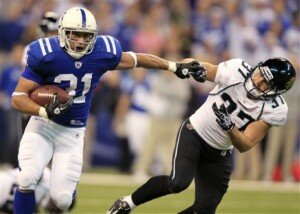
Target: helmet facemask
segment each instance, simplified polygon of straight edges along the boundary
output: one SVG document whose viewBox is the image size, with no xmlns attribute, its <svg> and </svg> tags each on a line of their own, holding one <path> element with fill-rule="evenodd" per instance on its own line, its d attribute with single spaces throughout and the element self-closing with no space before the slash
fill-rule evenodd
<svg viewBox="0 0 300 214">
<path fill-rule="evenodd" d="M 271 79 L 273 78 L 272 74 L 267 66 L 261 66 L 261 64 L 260 64 L 255 68 L 253 70 L 246 79 L 244 83 L 244 86 L 247 92 L 251 99 L 264 100 L 266 100 L 271 99 L 280 94 L 276 89 L 276 87 L 272 84 Z"/>
<path fill-rule="evenodd" d="M 96 41 L 97 32 L 92 32 L 90 31 L 86 32 L 81 30 L 71 29 L 65 28 L 67 29 L 62 29 L 62 31 L 61 35 L 64 39 L 64 47 L 68 53 L 68 54 L 72 56 L 73 58 L 78 59 L 82 57 L 86 54 L 89 54 L 93 49 L 94 45 Z"/>
</svg>

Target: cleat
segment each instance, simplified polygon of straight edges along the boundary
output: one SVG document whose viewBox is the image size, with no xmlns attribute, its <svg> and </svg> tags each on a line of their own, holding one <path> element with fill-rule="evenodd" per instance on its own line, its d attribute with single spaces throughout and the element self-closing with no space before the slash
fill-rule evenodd
<svg viewBox="0 0 300 214">
<path fill-rule="evenodd" d="M 131 209 L 129 205 L 126 201 L 123 201 L 123 198 L 121 198 L 114 202 L 113 206 L 108 210 L 106 214 L 127 214 L 131 212 Z"/>
</svg>

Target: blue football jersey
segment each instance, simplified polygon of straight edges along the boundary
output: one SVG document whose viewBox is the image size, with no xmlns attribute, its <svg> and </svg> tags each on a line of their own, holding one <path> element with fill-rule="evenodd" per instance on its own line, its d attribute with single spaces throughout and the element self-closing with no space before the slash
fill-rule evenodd
<svg viewBox="0 0 300 214">
<path fill-rule="evenodd" d="M 106 71 L 115 69 L 121 60 L 122 50 L 119 41 L 110 36 L 98 36 L 92 52 L 79 59 L 72 58 L 64 49 L 60 47 L 58 37 L 42 38 L 31 43 L 27 55 L 27 65 L 22 75 L 25 78 L 33 81 L 41 85 L 56 85 L 65 90 L 72 96 L 74 97 L 74 103 L 66 113 L 53 119 L 53 121 L 59 124 L 70 127 L 81 127 L 86 126 L 86 121 L 88 116 L 94 89 L 98 83 L 100 78 Z"/>
</svg>

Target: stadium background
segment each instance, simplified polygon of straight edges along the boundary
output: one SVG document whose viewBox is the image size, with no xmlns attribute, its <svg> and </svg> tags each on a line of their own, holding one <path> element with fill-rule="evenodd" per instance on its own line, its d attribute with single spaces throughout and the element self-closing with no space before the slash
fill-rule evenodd
<svg viewBox="0 0 300 214">
<path fill-rule="evenodd" d="M 258 62 L 274 56 L 283 56 L 290 60 L 296 67 L 299 83 L 300 59 L 300 34 L 299 1 L 295 0 L 222 0 L 165 0 L 66 0 L 62 1 L 56 0 L 0 0 L 0 118 L 0 163 L 1 167 L 16 166 L 16 154 L 21 131 L 20 115 L 11 108 L 9 99 L 22 69 L 20 61 L 24 46 L 40 37 L 38 23 L 44 12 L 49 11 L 54 11 L 60 14 L 66 9 L 75 6 L 85 6 L 95 14 L 99 27 L 99 34 L 108 34 L 117 38 L 120 42 L 124 51 L 146 52 L 159 55 L 171 60 L 179 60 L 186 57 L 190 57 L 215 64 L 231 58 L 243 58 L 253 66 Z M 132 178 L 130 168 L 132 154 L 128 153 L 128 146 L 125 139 L 115 129 L 115 111 L 119 96 L 123 89 L 123 85 L 131 78 L 129 72 L 125 75 L 115 72 L 117 77 L 108 75 L 103 77 L 96 92 L 91 114 L 95 122 L 92 126 L 94 129 L 87 143 L 90 147 L 90 156 L 84 169 L 82 185 L 79 186 L 79 191 L 87 191 L 79 205 L 85 202 L 90 208 L 102 199 L 106 202 L 102 208 L 94 207 L 94 210 L 105 210 L 115 198 L 133 189 L 130 183 L 137 184 Z M 293 142 L 289 141 L 289 136 L 282 139 L 283 146 L 278 151 L 283 151 L 286 144 L 293 145 L 293 151 L 288 157 L 292 163 L 288 177 L 283 177 L 281 164 L 284 154 L 279 155 L 271 174 L 264 176 L 265 156 L 268 143 L 268 138 L 260 145 L 244 156 L 246 162 L 236 154 L 235 165 L 241 172 L 233 174 L 236 179 L 260 181 L 284 181 L 293 187 L 286 187 L 285 190 L 272 192 L 278 183 L 268 187 L 261 187 L 262 200 L 268 200 L 270 206 L 266 210 L 254 209 L 250 204 L 237 208 L 232 203 L 237 200 L 258 202 L 254 198 L 260 194 L 254 193 L 253 198 L 246 187 L 231 192 L 220 212 L 227 213 L 237 211 L 245 213 L 250 209 L 254 213 L 285 213 L 295 213 L 300 212 L 299 204 L 300 200 L 299 191 L 300 170 L 299 157 L 300 144 L 299 135 L 299 128 L 295 127 L 298 133 Z M 189 96 L 183 114 L 177 115 L 179 119 L 191 114 L 205 99 L 212 84 L 198 84 L 192 80 L 186 82 L 189 89 Z M 299 85 L 295 85 L 292 93 L 287 94 L 286 98 L 290 108 L 288 122 L 294 120 L 299 127 Z M 173 200 L 193 199 L 190 190 L 179 199 L 175 197 L 158 203 L 167 210 L 170 204 L 176 204 Z M 101 174 L 111 174 L 113 169 L 113 174 L 111 178 L 115 183 L 103 184 Z M 152 175 L 160 172 L 160 161 L 153 163 Z M 99 189 L 88 185 L 94 181 L 90 175 L 97 176 Z M 122 188 L 116 186 L 121 179 L 125 181 Z M 156 71 L 148 71 L 149 76 L 153 76 Z M 245 191 L 243 196 L 238 195 L 237 191 Z M 92 191 L 94 195 L 94 199 L 88 199 Z M 111 197 L 103 199 L 103 194 Z M 281 212 L 281 210 L 289 210 L 289 212 Z M 153 209 L 146 209 L 145 213 Z M 156 213 L 165 211 L 152 211 Z"/>
</svg>

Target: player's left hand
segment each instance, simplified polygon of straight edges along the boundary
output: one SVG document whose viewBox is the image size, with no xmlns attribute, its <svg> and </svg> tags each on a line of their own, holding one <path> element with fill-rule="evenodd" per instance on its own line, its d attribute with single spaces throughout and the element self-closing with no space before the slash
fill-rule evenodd
<svg viewBox="0 0 300 214">
<path fill-rule="evenodd" d="M 196 73 L 197 71 L 201 70 L 201 67 L 199 62 L 195 61 L 192 61 L 188 63 L 176 63 L 176 69 L 175 73 L 178 77 L 182 79 L 189 78 L 191 73 L 191 75 Z"/>
<path fill-rule="evenodd" d="M 216 119 L 216 122 L 220 125 L 223 130 L 227 131 L 231 131 L 235 125 L 232 121 L 226 108 L 224 104 L 221 104 L 219 108 L 217 107 L 216 103 L 213 103 L 212 108 L 214 112 L 218 119 Z"/>
<path fill-rule="evenodd" d="M 201 82 L 202 83 L 206 81 L 206 73 L 207 75 L 206 67 L 202 64 L 200 64 L 200 69 L 198 71 L 189 73 L 194 79 L 195 80 L 198 82 Z"/>
<path fill-rule="evenodd" d="M 49 119 L 52 119 L 62 114 L 68 110 L 71 106 L 73 103 L 73 98 L 69 99 L 65 104 L 61 104 L 58 99 L 57 94 L 55 94 L 52 99 L 50 104 L 46 105 L 45 107 L 47 115 Z"/>
</svg>

